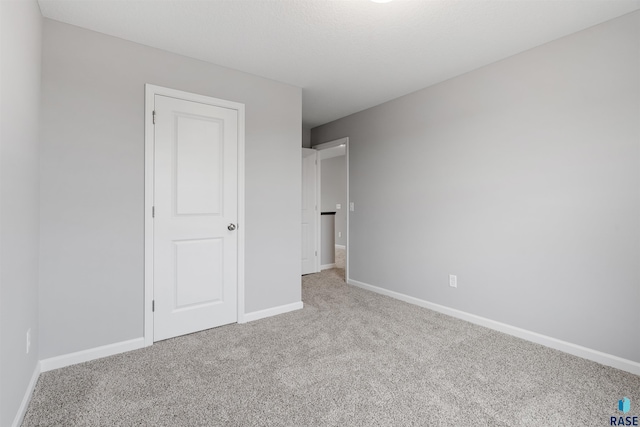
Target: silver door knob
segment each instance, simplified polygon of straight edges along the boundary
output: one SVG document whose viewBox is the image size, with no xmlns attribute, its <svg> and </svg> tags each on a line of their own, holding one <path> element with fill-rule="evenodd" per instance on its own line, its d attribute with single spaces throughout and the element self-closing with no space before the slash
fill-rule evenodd
<svg viewBox="0 0 640 427">
<path fill-rule="evenodd" d="M 229 231 L 234 231 L 236 229 L 236 225 L 232 223 L 230 223 L 227 228 L 228 228 Z"/>
</svg>

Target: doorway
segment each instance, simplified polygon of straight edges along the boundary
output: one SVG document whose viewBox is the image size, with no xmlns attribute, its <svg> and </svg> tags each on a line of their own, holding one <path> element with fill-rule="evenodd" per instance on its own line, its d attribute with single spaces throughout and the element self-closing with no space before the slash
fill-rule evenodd
<svg viewBox="0 0 640 427">
<path fill-rule="evenodd" d="M 146 84 L 145 180 L 145 344 L 150 345 L 156 341 L 236 322 L 243 314 L 243 285 L 244 223 L 244 183 L 242 178 L 244 166 L 244 105 L 218 99 Z"/>
<path fill-rule="evenodd" d="M 349 180 L 349 139 L 347 137 L 313 146 L 318 152 L 318 178 L 319 184 L 318 205 L 320 209 L 319 251 L 320 255 L 320 266 L 321 270 L 333 268 L 344 269 L 345 282 L 348 278 L 349 260 L 349 216 L 350 211 Z"/>
</svg>

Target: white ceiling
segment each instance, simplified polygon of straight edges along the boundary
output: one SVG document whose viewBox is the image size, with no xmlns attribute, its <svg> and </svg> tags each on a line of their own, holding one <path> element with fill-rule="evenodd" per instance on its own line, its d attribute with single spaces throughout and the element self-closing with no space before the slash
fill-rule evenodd
<svg viewBox="0 0 640 427">
<path fill-rule="evenodd" d="M 640 0 L 402 0 L 381 4 L 365 0 L 145 0 L 39 0 L 42 13 L 46 17 L 169 51 L 276 80 L 303 88 L 303 121 L 308 128 L 319 125 L 442 81 L 640 8 Z"/>
</svg>

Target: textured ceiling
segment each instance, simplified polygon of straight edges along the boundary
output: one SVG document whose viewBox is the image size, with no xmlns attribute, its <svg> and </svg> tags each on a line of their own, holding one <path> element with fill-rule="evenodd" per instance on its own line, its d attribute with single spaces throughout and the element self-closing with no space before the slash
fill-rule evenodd
<svg viewBox="0 0 640 427">
<path fill-rule="evenodd" d="M 362 0 L 174 0 L 170 1 L 92 0 L 39 0 L 40 6 L 45 17 L 294 85 L 303 88 L 303 120 L 306 126 L 316 126 L 442 81 L 640 8 L 640 0 L 401 0 L 383 4 Z"/>
</svg>

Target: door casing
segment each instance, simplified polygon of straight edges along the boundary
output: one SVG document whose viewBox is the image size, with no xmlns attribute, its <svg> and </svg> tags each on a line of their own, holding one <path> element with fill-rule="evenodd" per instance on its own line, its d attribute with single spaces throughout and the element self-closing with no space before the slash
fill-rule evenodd
<svg viewBox="0 0 640 427">
<path fill-rule="evenodd" d="M 154 283 L 153 276 L 153 214 L 152 210 L 154 205 L 154 131 L 153 116 L 155 96 L 159 95 L 237 110 L 238 114 L 238 215 L 237 234 L 238 242 L 237 301 L 238 307 L 237 311 L 238 323 L 245 323 L 244 296 L 245 277 L 244 270 L 245 234 L 245 205 L 244 201 L 245 185 L 245 108 L 244 104 L 158 86 L 146 83 L 145 88 L 145 188 L 144 233 L 144 326 L 143 330 L 145 347 L 153 344 L 153 311 L 152 307 Z"/>
</svg>

